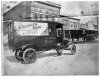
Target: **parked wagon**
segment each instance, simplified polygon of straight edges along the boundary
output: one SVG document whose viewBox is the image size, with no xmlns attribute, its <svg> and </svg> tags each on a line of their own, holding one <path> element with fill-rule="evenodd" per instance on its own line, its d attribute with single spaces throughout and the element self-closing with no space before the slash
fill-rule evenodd
<svg viewBox="0 0 100 77">
<path fill-rule="evenodd" d="M 57 55 L 61 55 L 63 49 L 64 50 L 71 50 L 71 53 L 74 54 L 76 53 L 76 45 L 71 42 L 67 41 L 69 40 L 64 40 L 63 37 L 63 24 L 61 23 L 56 22 L 52 21 L 44 21 L 28 20 L 12 20 L 14 21 L 10 21 L 7 25 L 6 23 L 6 26 L 8 30 L 6 31 L 9 31 L 4 34 L 7 35 L 8 35 L 8 43 L 10 48 L 14 51 L 15 51 L 15 55 L 16 59 L 20 61 L 24 61 L 26 63 L 30 63 L 35 62 L 38 54 L 42 52 L 41 51 L 45 49 L 45 50 L 56 49 L 57 53 Z"/>
</svg>

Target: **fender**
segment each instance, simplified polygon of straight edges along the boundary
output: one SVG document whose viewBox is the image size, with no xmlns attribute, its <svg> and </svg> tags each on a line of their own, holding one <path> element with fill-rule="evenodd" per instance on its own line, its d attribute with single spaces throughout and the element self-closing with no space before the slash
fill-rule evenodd
<svg viewBox="0 0 100 77">
<path fill-rule="evenodd" d="M 28 44 L 25 45 L 21 47 L 22 51 L 23 51 L 28 48 L 32 48 L 36 49 L 38 47 L 36 45 Z"/>
<path fill-rule="evenodd" d="M 70 42 L 67 44 L 68 46 L 75 43 L 71 42 Z"/>
</svg>

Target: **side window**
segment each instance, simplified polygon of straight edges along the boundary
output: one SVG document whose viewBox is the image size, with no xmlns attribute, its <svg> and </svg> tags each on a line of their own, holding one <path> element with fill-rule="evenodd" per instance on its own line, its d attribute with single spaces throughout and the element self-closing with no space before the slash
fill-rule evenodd
<svg viewBox="0 0 100 77">
<path fill-rule="evenodd" d="M 8 33 L 8 27 L 5 21 L 3 24 L 3 34 L 6 35 L 4 34 Z"/>
<path fill-rule="evenodd" d="M 11 32 L 13 32 L 13 22 L 11 22 L 10 27 Z"/>
<path fill-rule="evenodd" d="M 11 29 L 11 25 L 10 24 L 8 25 L 9 33 L 11 32 L 10 27 Z"/>
<path fill-rule="evenodd" d="M 9 29 L 8 27 L 10 33 L 13 32 L 13 22 L 12 22 L 8 25 Z"/>
</svg>

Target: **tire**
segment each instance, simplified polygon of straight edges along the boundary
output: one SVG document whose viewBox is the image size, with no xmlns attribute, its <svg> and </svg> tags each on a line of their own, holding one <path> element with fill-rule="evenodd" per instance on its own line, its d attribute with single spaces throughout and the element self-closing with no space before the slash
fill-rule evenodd
<svg viewBox="0 0 100 77">
<path fill-rule="evenodd" d="M 36 56 L 37 56 L 36 52 L 33 48 L 29 48 L 24 51 L 23 52 L 23 58 L 24 62 L 28 64 L 32 63 L 36 61 Z"/>
<path fill-rule="evenodd" d="M 62 49 L 56 49 L 57 53 L 58 56 L 62 55 Z"/>
<path fill-rule="evenodd" d="M 16 50 L 15 53 L 15 58 L 20 61 L 23 61 L 22 55 L 22 51 L 19 49 L 20 50 Z"/>
<path fill-rule="evenodd" d="M 74 55 L 76 52 L 76 45 L 75 44 L 71 44 L 69 47 L 72 55 Z"/>
</svg>

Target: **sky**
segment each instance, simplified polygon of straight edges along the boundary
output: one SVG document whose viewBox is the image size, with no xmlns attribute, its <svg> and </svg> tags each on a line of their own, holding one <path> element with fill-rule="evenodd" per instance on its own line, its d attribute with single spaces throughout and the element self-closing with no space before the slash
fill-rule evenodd
<svg viewBox="0 0 100 77">
<path fill-rule="evenodd" d="M 70 16 L 74 16 L 87 15 L 99 14 L 99 1 L 49 1 L 55 3 L 62 5 L 61 6 L 60 14 L 63 15 Z M 16 3 L 16 1 L 12 1 L 13 4 L 12 5 L 13 7 Z M 10 4 L 10 3 L 6 1 L 5 4 Z M 17 3 L 18 3 L 18 2 L 17 1 Z M 82 14 L 81 15 L 81 13 L 82 13 Z"/>
<path fill-rule="evenodd" d="M 81 15 L 81 11 L 84 11 L 84 15 L 88 15 L 97 14 L 99 11 L 99 1 L 53 1 L 51 2 L 58 3 L 59 5 L 59 2 L 61 6 L 61 10 L 60 14 L 70 16 L 77 16 Z"/>
</svg>

